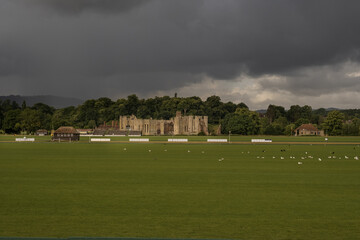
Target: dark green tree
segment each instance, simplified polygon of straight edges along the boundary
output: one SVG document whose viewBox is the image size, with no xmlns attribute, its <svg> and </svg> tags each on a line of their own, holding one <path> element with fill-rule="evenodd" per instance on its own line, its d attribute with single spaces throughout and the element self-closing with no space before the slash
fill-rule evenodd
<svg viewBox="0 0 360 240">
<path fill-rule="evenodd" d="M 341 134 L 348 136 L 358 136 L 360 133 L 360 119 L 358 118 L 353 118 L 353 119 L 348 121 L 344 124 L 343 125 L 343 133 Z"/>
<path fill-rule="evenodd" d="M 220 97 L 218 96 L 213 95 L 213 96 L 208 97 L 206 101 L 205 102 L 206 113 L 207 113 L 210 125 L 211 124 L 218 124 L 223 117 L 224 117 L 226 112 L 225 111 L 223 107 L 224 104 L 221 101 Z"/>
<path fill-rule="evenodd" d="M 21 120 L 20 117 L 21 111 L 20 109 L 16 109 L 14 110 L 10 110 L 5 113 L 2 129 L 7 133 L 17 133 L 21 130 L 20 125 Z"/>
<path fill-rule="evenodd" d="M 309 120 L 305 118 L 299 118 L 295 123 L 295 128 L 296 128 L 302 125 L 303 124 L 308 124 L 309 122 Z"/>
<path fill-rule="evenodd" d="M 26 102 L 25 99 L 22 103 L 22 107 L 21 108 L 22 110 L 26 109 L 27 105 L 26 106 Z"/>
<path fill-rule="evenodd" d="M 298 105 L 292 105 L 288 111 L 287 112 L 287 117 L 289 122 L 294 123 L 301 117 L 301 107 Z"/>
<path fill-rule="evenodd" d="M 285 107 L 273 105 L 270 104 L 268 107 L 268 108 L 265 115 L 269 120 L 271 124 L 275 120 L 280 117 L 284 117 L 286 114 L 286 112 L 284 108 Z"/>
<path fill-rule="evenodd" d="M 125 104 L 125 107 L 129 115 L 136 114 L 137 112 L 137 110 L 140 105 L 140 101 L 136 94 L 133 94 L 128 96 L 127 101 Z"/>
<path fill-rule="evenodd" d="M 221 123 L 223 133 L 227 133 L 230 131 L 234 134 L 250 135 L 254 135 L 259 133 L 260 129 L 260 120 L 258 114 L 255 112 L 249 111 L 248 109 L 244 108 L 239 108 L 234 112 L 236 113 L 230 113 L 225 116 Z"/>
<path fill-rule="evenodd" d="M 336 110 L 334 111 L 329 112 L 323 124 L 323 128 L 328 135 L 341 135 L 342 131 L 344 116 L 344 114 L 339 111 Z"/>
</svg>

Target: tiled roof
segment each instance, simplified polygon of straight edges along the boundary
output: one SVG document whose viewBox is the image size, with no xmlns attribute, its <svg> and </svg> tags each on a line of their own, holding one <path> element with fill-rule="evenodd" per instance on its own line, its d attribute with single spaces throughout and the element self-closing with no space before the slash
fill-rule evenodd
<svg viewBox="0 0 360 240">
<path fill-rule="evenodd" d="M 311 124 L 302 124 L 302 125 L 295 129 L 295 131 L 298 130 L 302 130 L 315 131 L 319 131 L 316 127 Z"/>
<path fill-rule="evenodd" d="M 75 128 L 74 128 L 70 126 L 61 126 L 63 127 L 59 127 L 54 133 L 71 133 L 75 134 L 73 133 L 78 133 Z"/>
</svg>

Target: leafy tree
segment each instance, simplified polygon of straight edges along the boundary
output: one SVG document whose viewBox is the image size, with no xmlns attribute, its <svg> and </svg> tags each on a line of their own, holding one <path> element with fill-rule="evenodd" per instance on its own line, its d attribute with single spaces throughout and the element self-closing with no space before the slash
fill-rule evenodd
<svg viewBox="0 0 360 240">
<path fill-rule="evenodd" d="M 148 108 L 144 105 L 140 105 L 137 110 L 136 116 L 139 118 L 149 118 L 153 117 L 150 115 L 152 115 Z"/>
<path fill-rule="evenodd" d="M 312 115 L 312 108 L 309 106 L 308 105 L 304 105 L 304 106 L 300 108 L 300 118 L 302 118 L 310 120 Z"/>
<path fill-rule="evenodd" d="M 129 115 L 136 114 L 137 112 L 137 110 L 140 105 L 140 101 L 136 94 L 133 94 L 128 96 L 127 101 L 125 104 L 125 107 Z"/>
<path fill-rule="evenodd" d="M 15 127 L 17 123 L 20 124 L 20 117 L 21 111 L 20 109 L 16 109 L 14 110 L 10 110 L 5 113 L 2 129 L 7 133 L 17 133 L 22 129 L 20 129 L 17 127 Z"/>
<path fill-rule="evenodd" d="M 21 130 L 25 130 L 29 133 L 32 133 L 41 128 L 44 126 L 44 122 L 43 122 L 46 118 L 46 114 L 42 113 L 40 110 L 36 110 L 27 108 L 23 110 L 20 115 L 21 123 L 20 121 Z"/>
<path fill-rule="evenodd" d="M 245 108 L 249 109 L 247 105 L 244 103 L 242 102 L 238 104 L 237 107 L 238 108 Z"/>
<path fill-rule="evenodd" d="M 236 111 L 237 107 L 237 105 L 231 102 L 228 102 L 223 105 L 224 109 L 226 111 L 226 115 L 228 113 L 232 113 Z"/>
<path fill-rule="evenodd" d="M 267 128 L 270 124 L 270 123 L 269 119 L 265 117 L 261 117 L 260 120 L 260 134 L 265 134 L 266 127 Z"/>
<path fill-rule="evenodd" d="M 22 107 L 21 108 L 22 110 L 26 109 L 27 105 L 26 106 L 26 102 L 25 99 L 22 103 Z"/>
<path fill-rule="evenodd" d="M 203 101 L 199 97 L 193 96 L 194 97 L 190 97 L 186 98 L 187 104 L 188 104 L 188 108 L 187 115 L 205 115 L 205 105 Z"/>
<path fill-rule="evenodd" d="M 311 123 L 319 125 L 323 122 L 324 118 L 324 117 L 318 114 L 314 114 L 314 113 L 313 111 L 310 121 Z"/>
<path fill-rule="evenodd" d="M 340 135 L 342 132 L 343 122 L 344 118 L 344 114 L 339 111 L 336 110 L 334 111 L 329 112 L 323 124 L 323 128 L 329 136 L 330 135 Z"/>
<path fill-rule="evenodd" d="M 279 117 L 272 123 L 279 125 L 281 128 L 285 129 L 285 128 L 288 124 L 287 118 L 283 116 Z"/>
<path fill-rule="evenodd" d="M 343 135 L 358 136 L 360 133 L 360 119 L 358 118 L 353 118 L 353 119 L 344 124 L 343 125 Z"/>
<path fill-rule="evenodd" d="M 295 123 L 295 128 L 296 128 L 302 125 L 303 124 L 308 124 L 309 122 L 309 120 L 305 118 L 299 118 Z"/>
<path fill-rule="evenodd" d="M 301 119 L 301 107 L 298 105 L 292 105 L 288 111 L 287 112 L 287 116 L 288 120 L 292 123 L 295 123 L 300 117 Z"/>
<path fill-rule="evenodd" d="M 88 123 L 87 127 L 93 129 L 97 128 L 96 127 L 96 123 L 95 120 L 90 120 Z"/>
<path fill-rule="evenodd" d="M 2 106 L 2 102 L 0 99 L 0 128 L 2 128 L 2 126 L 4 118 L 4 111 Z M 3 131 L 2 129 L 1 131 Z"/>
<path fill-rule="evenodd" d="M 76 109 L 76 114 L 73 107 L 73 109 L 62 109 L 65 111 L 58 112 L 58 111 L 53 114 L 57 117 L 56 115 L 58 114 L 64 117 L 64 119 L 60 120 L 62 119 L 56 120 L 60 122 L 64 120 L 64 123 L 69 123 L 73 122 L 70 115 L 68 114 L 75 114 L 76 118 L 76 125 L 80 127 L 84 127 L 90 120 L 95 120 L 98 125 L 100 122 L 98 119 L 98 112 L 96 108 L 96 100 L 91 99 L 86 101 Z M 58 124 L 53 123 L 57 126 Z"/>
<path fill-rule="evenodd" d="M 265 115 L 269 120 L 271 124 L 274 120 L 275 120 L 280 117 L 282 117 L 286 115 L 286 112 L 284 108 L 285 107 L 273 105 L 270 104 L 268 107 L 268 108 Z"/>
<path fill-rule="evenodd" d="M 273 123 L 269 125 L 265 128 L 264 134 L 269 135 L 280 135 L 284 134 L 284 128 L 282 128 L 279 124 Z"/>
<path fill-rule="evenodd" d="M 177 108 L 178 103 L 179 105 L 180 99 L 178 98 L 167 98 L 162 102 L 160 110 L 159 118 L 168 119 L 175 116 Z"/>
<path fill-rule="evenodd" d="M 31 109 L 38 110 L 45 114 L 51 114 L 51 115 L 55 112 L 55 108 L 52 107 L 48 105 L 41 103 L 36 103 L 36 105 L 35 103 Z"/>
<path fill-rule="evenodd" d="M 17 109 L 18 108 L 13 108 L 13 105 L 9 99 L 6 99 L 6 100 L 2 102 L 2 108 L 4 112 L 8 112 L 8 111 Z"/>
<path fill-rule="evenodd" d="M 126 101 L 128 100 L 124 99 L 119 99 L 114 103 L 113 107 L 114 115 L 115 115 L 115 119 L 119 119 L 120 116 L 124 116 L 128 115 L 128 113 L 126 107 Z"/>
<path fill-rule="evenodd" d="M 296 129 L 295 124 L 291 123 L 292 124 L 287 125 L 285 128 L 284 134 L 289 136 L 293 135 L 293 131 Z"/>
<path fill-rule="evenodd" d="M 20 109 L 20 107 L 16 101 L 12 101 L 12 104 L 11 105 L 13 110 L 18 109 Z"/>
<path fill-rule="evenodd" d="M 214 124 L 218 124 L 223 117 L 224 117 L 226 112 L 224 111 L 223 104 L 221 101 L 220 97 L 218 96 L 213 95 L 213 96 L 207 98 L 206 102 L 205 100 L 205 105 L 206 111 L 208 115 L 209 123 Z"/>
<path fill-rule="evenodd" d="M 187 115 L 187 112 L 190 108 L 190 103 L 187 98 L 181 98 L 179 104 L 177 106 L 177 110 L 181 111 L 185 114 L 183 115 Z"/>
<path fill-rule="evenodd" d="M 258 114 L 255 112 L 249 111 L 248 109 L 244 108 L 239 108 L 237 109 L 236 109 L 235 113 L 230 113 L 226 115 L 221 124 L 223 133 L 226 133 L 230 131 L 235 134 L 252 135 L 258 134 L 260 130 L 260 122 Z"/>
<path fill-rule="evenodd" d="M 86 124 L 82 122 L 78 123 L 75 122 L 74 115 L 76 115 L 76 111 L 79 110 L 74 108 L 76 107 L 66 107 L 68 108 L 64 108 L 56 110 L 52 116 L 51 121 L 52 126 L 51 127 L 52 129 L 56 129 L 60 127 L 61 126 L 72 126 L 76 125 L 78 127 L 84 127 Z"/>
<path fill-rule="evenodd" d="M 102 98 L 96 99 L 94 104 L 96 113 L 96 118 L 92 119 L 93 120 L 95 120 L 99 123 L 106 122 L 113 120 L 114 120 L 115 116 L 115 112 L 113 111 L 113 107 L 114 101 L 113 103 L 111 99 L 104 97 Z M 91 120 L 91 119 L 85 119 L 87 120 Z"/>
<path fill-rule="evenodd" d="M 327 113 L 326 109 L 322 108 L 320 108 L 315 110 L 314 109 L 313 114 L 314 114 L 318 115 L 323 116 L 325 117 L 327 114 Z"/>
</svg>

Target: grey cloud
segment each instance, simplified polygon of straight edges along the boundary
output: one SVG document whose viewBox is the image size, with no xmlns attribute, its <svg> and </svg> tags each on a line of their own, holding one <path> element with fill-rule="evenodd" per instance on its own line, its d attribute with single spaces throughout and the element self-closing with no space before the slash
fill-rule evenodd
<svg viewBox="0 0 360 240">
<path fill-rule="evenodd" d="M 360 68 L 360 63 L 346 62 L 345 63 L 322 66 L 316 66 L 303 68 L 289 72 L 285 75 L 282 76 L 282 81 L 274 81 L 271 79 L 264 79 L 259 81 L 259 84 L 265 89 L 274 91 L 283 90 L 288 91 L 297 96 L 317 96 L 323 94 L 328 94 L 334 92 L 338 93 L 352 91 L 360 91 L 360 77 L 350 77 L 349 74 L 354 72 L 358 72 Z"/>
<path fill-rule="evenodd" d="M 0 73 L 3 77 L 1 81 L 7 81 L 4 76 L 21 76 L 23 82 L 27 81 L 40 84 L 45 91 L 51 91 L 57 95 L 62 95 L 68 89 L 68 85 L 79 87 L 86 86 L 87 90 L 80 93 L 95 97 L 103 95 L 113 96 L 133 92 L 145 95 L 158 90 L 169 90 L 200 81 L 201 76 L 209 76 L 213 78 L 231 81 L 238 76 L 245 73 L 253 77 L 269 74 L 275 74 L 287 77 L 287 83 L 279 84 L 265 81 L 261 83 L 264 88 L 283 89 L 303 94 L 314 94 L 318 92 L 331 92 L 343 84 L 347 89 L 358 86 L 356 79 L 347 79 L 333 72 L 334 77 L 326 77 L 325 71 L 330 72 L 332 67 L 348 61 L 359 62 L 360 40 L 360 17 L 358 13 L 360 2 L 349 0 L 344 2 L 331 0 L 305 1 L 228 0 L 180 1 L 169 0 L 137 1 L 82 0 L 72 1 L 50 0 L 13 0 L 7 2 L 0 11 L 0 33 L 6 40 L 0 39 Z M 330 66 L 320 70 L 321 66 Z"/>
<path fill-rule="evenodd" d="M 28 0 L 24 0 L 27 4 L 38 5 L 50 8 L 61 13 L 68 14 L 78 14 L 83 12 L 88 11 L 103 13 L 114 13 L 124 12 L 132 9 L 146 2 L 145 0 L 130 0 L 132 1 L 124 0 L 126 1 L 118 0 L 77 0 L 73 1 L 63 0 L 34 0 L 30 1 Z"/>
</svg>

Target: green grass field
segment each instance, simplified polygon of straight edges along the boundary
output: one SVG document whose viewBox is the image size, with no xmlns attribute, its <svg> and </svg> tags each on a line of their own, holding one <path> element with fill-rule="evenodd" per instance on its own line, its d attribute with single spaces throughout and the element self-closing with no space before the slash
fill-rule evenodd
<svg viewBox="0 0 360 240">
<path fill-rule="evenodd" d="M 249 239 L 360 239 L 360 160 L 355 160 L 354 156 L 360 156 L 359 145 L 288 145 L 174 144 L 153 144 L 107 143 L 89 144 L 84 140 L 78 143 L 51 143 L 45 141 L 41 143 L 0 143 L 0 236 L 19 237 L 68 237 L 72 236 L 105 237 L 193 238 Z M 359 138 L 346 140 L 357 142 Z"/>
<path fill-rule="evenodd" d="M 271 139 L 275 142 L 302 142 L 306 143 L 308 142 L 321 143 L 325 143 L 325 138 L 318 136 L 303 136 L 299 137 L 289 136 L 252 136 L 234 135 L 230 135 L 230 142 L 246 143 L 250 143 L 252 138 L 260 138 Z M 229 135 L 224 135 L 220 136 L 143 136 L 140 138 L 149 138 L 151 142 L 167 141 L 170 138 L 188 138 L 189 142 L 206 142 L 208 138 L 225 139 L 229 139 Z M 328 143 L 353 143 L 360 144 L 360 136 L 329 136 L 328 139 Z M 96 136 L 92 137 L 86 136 L 80 136 L 80 142 L 89 142 L 89 138 L 111 138 L 111 141 L 119 141 L 128 142 L 130 138 L 137 138 L 135 137 L 100 137 Z M 15 141 L 15 138 L 21 138 L 25 136 L 21 135 L 0 135 L 0 142 L 11 142 Z M 35 142 L 49 142 L 52 138 L 49 136 L 40 136 L 26 135 L 25 137 L 31 138 L 35 138 Z"/>
</svg>

